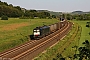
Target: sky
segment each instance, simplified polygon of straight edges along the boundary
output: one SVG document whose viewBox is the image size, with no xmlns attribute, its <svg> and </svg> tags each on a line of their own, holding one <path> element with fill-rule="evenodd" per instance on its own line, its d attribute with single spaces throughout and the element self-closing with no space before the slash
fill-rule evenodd
<svg viewBox="0 0 90 60">
<path fill-rule="evenodd" d="M 46 10 L 60 12 L 67 12 L 78 11 L 76 10 L 87 12 L 85 11 L 90 11 L 90 0 L 2 0 L 0 1 L 7 2 L 9 4 L 11 4 L 15 6 L 19 6 L 23 8 L 29 9 L 42 10 Z"/>
</svg>

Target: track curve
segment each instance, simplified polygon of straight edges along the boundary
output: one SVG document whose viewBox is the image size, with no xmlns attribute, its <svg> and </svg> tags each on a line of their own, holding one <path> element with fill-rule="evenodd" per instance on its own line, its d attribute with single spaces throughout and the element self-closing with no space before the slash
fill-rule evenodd
<svg viewBox="0 0 90 60">
<path fill-rule="evenodd" d="M 30 41 L 24 44 L 17 47 L 11 49 L 4 52 L 0 53 L 0 59 L 1 59 L 4 60 L 2 59 L 11 60 L 30 60 L 34 58 L 36 56 L 38 56 L 36 55 L 40 53 L 50 46 L 55 43 L 68 33 L 72 26 L 72 23 L 71 22 L 67 22 L 63 28 L 45 37 L 39 40 L 36 40 Z"/>
</svg>

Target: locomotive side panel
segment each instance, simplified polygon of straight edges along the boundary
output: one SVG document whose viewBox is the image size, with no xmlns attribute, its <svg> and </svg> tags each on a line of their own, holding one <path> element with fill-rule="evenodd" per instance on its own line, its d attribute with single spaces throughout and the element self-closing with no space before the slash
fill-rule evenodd
<svg viewBox="0 0 90 60">
<path fill-rule="evenodd" d="M 43 37 L 48 34 L 50 33 L 50 27 L 46 26 L 43 27 L 39 30 L 41 30 L 40 34 L 41 32 L 41 37 Z"/>
</svg>

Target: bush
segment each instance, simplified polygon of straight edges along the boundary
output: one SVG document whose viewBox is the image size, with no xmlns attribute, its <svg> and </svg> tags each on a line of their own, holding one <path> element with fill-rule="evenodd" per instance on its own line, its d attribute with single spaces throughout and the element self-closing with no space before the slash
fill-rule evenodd
<svg viewBox="0 0 90 60">
<path fill-rule="evenodd" d="M 8 20 L 8 17 L 4 15 L 1 17 L 1 20 Z"/>
</svg>

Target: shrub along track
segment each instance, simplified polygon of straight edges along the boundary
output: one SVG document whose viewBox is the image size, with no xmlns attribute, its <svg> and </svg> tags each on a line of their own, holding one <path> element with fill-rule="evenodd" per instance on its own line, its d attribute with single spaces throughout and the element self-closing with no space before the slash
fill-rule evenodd
<svg viewBox="0 0 90 60">
<path fill-rule="evenodd" d="M 36 56 L 38 56 L 36 55 L 43 51 L 50 46 L 59 40 L 68 33 L 68 32 L 71 28 L 72 27 L 72 23 L 68 22 L 69 23 L 66 23 L 64 27 L 61 29 L 57 31 L 56 32 L 49 35 L 41 39 L 36 41 L 37 40 L 31 41 L 30 41 L 24 44 L 14 48 L 8 50 L 4 52 L 0 53 L 0 59 L 4 60 L 3 59 L 9 60 L 7 59 L 14 60 L 29 60 L 35 57 Z"/>
</svg>

